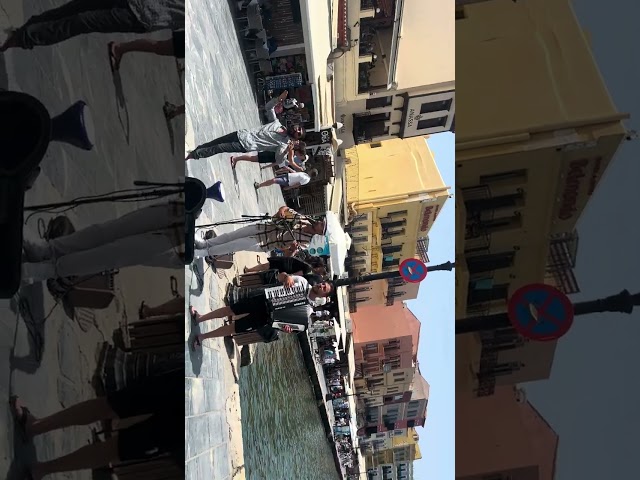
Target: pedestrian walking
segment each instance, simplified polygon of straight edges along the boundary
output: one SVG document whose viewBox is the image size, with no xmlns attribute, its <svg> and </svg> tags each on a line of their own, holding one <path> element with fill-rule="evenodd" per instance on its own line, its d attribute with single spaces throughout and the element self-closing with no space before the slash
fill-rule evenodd
<svg viewBox="0 0 640 480">
<path fill-rule="evenodd" d="M 0 48 L 0 52 L 13 48 L 31 49 L 37 46 L 50 46 L 80 35 L 94 33 L 147 33 L 165 29 L 176 30 L 184 29 L 185 21 L 185 0 L 72 0 L 65 4 L 31 17 L 25 24 L 16 29 L 9 29 L 7 37 Z"/>
</svg>

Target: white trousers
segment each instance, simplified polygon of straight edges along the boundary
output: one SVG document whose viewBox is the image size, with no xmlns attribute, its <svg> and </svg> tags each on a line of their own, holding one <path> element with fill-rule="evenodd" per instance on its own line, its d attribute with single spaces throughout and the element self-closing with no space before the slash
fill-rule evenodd
<svg viewBox="0 0 640 480">
<path fill-rule="evenodd" d="M 208 256 L 219 256 L 241 251 L 258 252 L 265 252 L 265 248 L 260 245 L 259 236 L 264 227 L 260 224 L 252 224 L 240 228 L 231 232 L 222 234 L 214 238 L 206 240 L 195 239 L 195 258 L 202 258 Z"/>
<path fill-rule="evenodd" d="M 50 278 L 92 275 L 107 271 L 136 265 L 153 267 L 176 268 L 184 266 L 171 239 L 165 230 L 175 220 L 170 217 L 170 208 L 166 203 L 140 209 L 108 222 L 93 225 L 69 235 L 54 239 L 49 242 L 49 256 L 38 263 L 24 263 L 22 269 L 22 277 L 24 281 L 31 282 L 43 281 Z"/>
</svg>

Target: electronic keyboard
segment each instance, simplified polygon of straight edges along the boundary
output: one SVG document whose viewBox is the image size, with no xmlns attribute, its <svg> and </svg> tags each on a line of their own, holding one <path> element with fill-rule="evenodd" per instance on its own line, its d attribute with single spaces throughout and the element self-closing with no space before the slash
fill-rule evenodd
<svg viewBox="0 0 640 480">
<path fill-rule="evenodd" d="M 300 286 L 295 286 L 290 288 L 282 286 L 278 286 L 265 289 L 265 295 L 269 306 L 272 312 L 303 305 L 308 305 L 309 302 L 307 298 L 308 291 L 307 288 Z"/>
</svg>

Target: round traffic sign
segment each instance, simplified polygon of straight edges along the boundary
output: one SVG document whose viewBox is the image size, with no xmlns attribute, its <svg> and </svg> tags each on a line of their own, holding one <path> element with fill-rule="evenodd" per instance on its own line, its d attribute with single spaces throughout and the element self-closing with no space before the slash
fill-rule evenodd
<svg viewBox="0 0 640 480">
<path fill-rule="evenodd" d="M 409 258 L 402 261 L 399 267 L 399 271 L 402 278 L 406 281 L 412 283 L 418 283 L 422 281 L 426 278 L 427 274 L 427 267 L 421 260 L 414 258 Z"/>
<path fill-rule="evenodd" d="M 555 340 L 567 333 L 573 323 L 574 313 L 573 305 L 566 295 L 554 287 L 544 284 L 530 284 L 519 289 L 510 297 L 508 304 L 508 317 L 515 330 L 523 336 L 530 339 L 540 341 L 550 341 Z"/>
</svg>

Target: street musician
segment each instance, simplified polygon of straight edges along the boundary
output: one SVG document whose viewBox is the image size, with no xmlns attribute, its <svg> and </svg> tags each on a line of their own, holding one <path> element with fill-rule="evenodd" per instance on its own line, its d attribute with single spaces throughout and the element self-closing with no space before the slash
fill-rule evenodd
<svg viewBox="0 0 640 480">
<path fill-rule="evenodd" d="M 199 258 L 220 256 L 242 251 L 260 252 L 267 253 L 276 248 L 285 251 L 287 255 L 293 255 L 299 249 L 306 249 L 314 235 L 324 235 L 326 231 L 326 222 L 324 218 L 318 219 L 303 215 L 288 207 L 282 206 L 273 217 L 244 226 L 236 230 L 207 239 L 195 239 L 195 257 Z"/>
<path fill-rule="evenodd" d="M 312 279 L 280 272 L 277 277 L 280 284 L 253 288 L 246 295 L 231 302 L 229 306 L 223 307 L 201 316 L 197 311 L 191 308 L 192 325 L 194 326 L 205 321 L 233 316 L 243 316 L 231 322 L 208 333 L 196 335 L 190 347 L 194 350 L 202 345 L 202 341 L 209 338 L 217 338 L 230 336 L 241 333 L 258 332 L 266 343 L 277 339 L 279 330 L 288 333 L 304 331 L 308 328 L 310 318 L 313 313 L 312 303 L 317 299 L 329 296 L 334 288 L 330 282 L 320 282 L 314 283 Z"/>
</svg>

